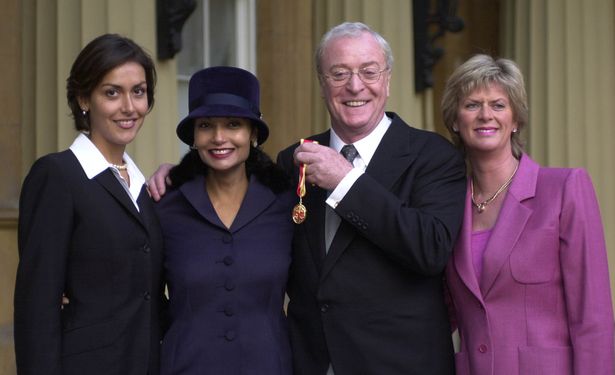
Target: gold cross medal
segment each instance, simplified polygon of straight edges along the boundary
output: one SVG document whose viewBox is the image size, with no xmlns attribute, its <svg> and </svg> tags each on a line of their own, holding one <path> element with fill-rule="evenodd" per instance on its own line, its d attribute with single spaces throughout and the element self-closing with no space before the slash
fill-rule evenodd
<svg viewBox="0 0 615 375">
<path fill-rule="evenodd" d="M 299 167 L 299 179 L 297 189 L 296 191 L 299 198 L 299 204 L 295 205 L 292 211 L 292 219 L 295 224 L 300 224 L 304 222 L 307 216 L 307 208 L 303 205 L 302 200 L 306 193 L 305 180 L 305 176 L 307 167 L 308 166 L 302 163 Z M 301 139 L 300 144 L 311 142 L 317 143 L 318 142 L 307 139 Z"/>
</svg>

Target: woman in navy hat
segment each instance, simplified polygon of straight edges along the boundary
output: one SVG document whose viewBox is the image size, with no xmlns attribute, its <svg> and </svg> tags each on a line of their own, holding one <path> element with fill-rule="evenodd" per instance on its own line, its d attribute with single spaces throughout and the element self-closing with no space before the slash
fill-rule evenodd
<svg viewBox="0 0 615 375">
<path fill-rule="evenodd" d="M 163 229 L 165 252 L 165 267 L 170 299 L 170 328 L 162 341 L 162 374 L 291 374 L 291 355 L 283 305 L 290 258 L 293 226 L 290 214 L 294 199 L 286 176 L 259 147 L 267 139 L 269 131 L 259 112 L 259 84 L 257 78 L 248 71 L 232 67 L 213 67 L 199 71 L 191 77 L 189 89 L 189 114 L 177 127 L 177 136 L 191 148 L 179 164 L 170 171 L 171 188 L 158 205 L 157 209 Z"/>
</svg>

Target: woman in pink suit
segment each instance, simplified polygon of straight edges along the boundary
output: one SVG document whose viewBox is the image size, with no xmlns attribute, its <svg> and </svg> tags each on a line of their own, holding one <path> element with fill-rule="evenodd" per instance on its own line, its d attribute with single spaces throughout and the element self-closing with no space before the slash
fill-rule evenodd
<svg viewBox="0 0 615 375">
<path fill-rule="evenodd" d="M 446 271 L 453 318 L 460 335 L 460 352 L 456 354 L 457 374 L 487 375 L 526 374 L 614 374 L 613 318 L 606 251 L 600 214 L 590 177 L 584 169 L 552 168 L 541 167 L 524 152 L 518 135 L 528 121 L 527 99 L 521 72 L 512 61 L 477 54 L 459 67 L 448 80 L 442 100 L 443 118 L 456 143 L 464 152 L 470 167 L 464 221 L 454 252 Z"/>
</svg>

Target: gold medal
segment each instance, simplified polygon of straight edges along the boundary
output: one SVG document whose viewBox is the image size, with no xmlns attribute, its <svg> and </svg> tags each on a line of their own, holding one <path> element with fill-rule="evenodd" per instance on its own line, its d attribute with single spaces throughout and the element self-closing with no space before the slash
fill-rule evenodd
<svg viewBox="0 0 615 375">
<path fill-rule="evenodd" d="M 305 182 L 305 176 L 308 165 L 302 164 L 299 167 L 299 179 L 297 188 L 296 192 L 299 198 L 299 204 L 295 205 L 292 211 L 292 219 L 295 224 L 300 224 L 304 222 L 307 216 L 307 208 L 303 205 L 302 200 L 306 193 Z M 301 139 L 299 144 L 303 144 L 305 142 L 317 142 L 310 140 Z"/>
<path fill-rule="evenodd" d="M 294 206 L 292 213 L 292 219 L 295 224 L 299 224 L 303 223 L 306 217 L 307 211 L 306 207 L 302 204 L 301 199 L 298 204 Z"/>
</svg>

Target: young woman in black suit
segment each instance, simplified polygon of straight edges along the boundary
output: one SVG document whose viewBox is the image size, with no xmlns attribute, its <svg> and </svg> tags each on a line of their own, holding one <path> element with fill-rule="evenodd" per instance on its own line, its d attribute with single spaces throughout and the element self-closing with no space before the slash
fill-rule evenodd
<svg viewBox="0 0 615 375">
<path fill-rule="evenodd" d="M 160 227 L 144 184 L 145 178 L 124 149 L 135 138 L 154 102 L 155 70 L 153 61 L 145 51 L 131 40 L 114 34 L 105 34 L 91 41 L 77 56 L 67 80 L 67 99 L 79 134 L 68 150 L 44 156 L 35 162 L 24 182 L 21 194 L 18 237 L 20 258 L 15 289 L 15 347 L 18 374 L 88 374 L 149 375 L 158 373 L 160 331 L 159 316 L 164 297 L 161 279 L 162 245 Z M 64 292 L 71 302 L 61 308 L 60 302 Z"/>
</svg>

